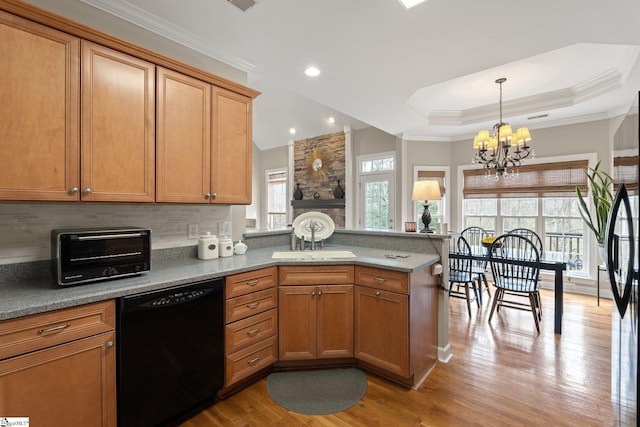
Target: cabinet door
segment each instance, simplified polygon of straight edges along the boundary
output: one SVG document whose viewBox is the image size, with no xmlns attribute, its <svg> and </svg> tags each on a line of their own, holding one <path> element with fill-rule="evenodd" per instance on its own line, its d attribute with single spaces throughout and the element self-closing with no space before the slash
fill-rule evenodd
<svg viewBox="0 0 640 427">
<path fill-rule="evenodd" d="M 316 286 L 287 286 L 279 288 L 279 360 L 288 360 L 316 359 Z"/>
<path fill-rule="evenodd" d="M 155 65 L 96 44 L 82 41 L 82 89 L 81 198 L 88 201 L 111 201 L 154 202 L 155 191 Z"/>
<path fill-rule="evenodd" d="M 317 347 L 316 358 L 330 358 L 353 357 L 353 307 L 354 285 L 329 285 L 327 286 L 317 286 L 316 297 L 317 325 L 316 335 Z"/>
<path fill-rule="evenodd" d="M 252 149 L 252 99 L 230 91 L 213 87 L 212 134 L 212 166 L 211 187 L 213 203 L 246 205 L 251 203 Z"/>
<path fill-rule="evenodd" d="M 409 377 L 409 339 L 408 296 L 361 286 L 356 286 L 355 293 L 355 349 L 356 357 L 361 360 L 403 377 Z"/>
<path fill-rule="evenodd" d="M 79 200 L 79 193 L 70 189 L 79 187 L 79 132 L 80 42 L 77 38 L 5 13 L 0 11 L 0 116 L 0 200 Z"/>
<path fill-rule="evenodd" d="M 211 174 L 210 161 L 211 137 L 210 127 L 211 121 L 211 86 L 207 83 L 158 66 L 157 81 L 157 124 L 156 147 L 156 200 L 160 202 L 201 203 L 209 203 L 210 195 Z"/>
<path fill-rule="evenodd" d="M 30 424 L 36 426 L 66 427 L 71 426 L 115 426 L 115 359 L 115 332 L 108 332 L 88 338 L 0 361 L 0 410 L 0 414 L 29 417 Z"/>
</svg>

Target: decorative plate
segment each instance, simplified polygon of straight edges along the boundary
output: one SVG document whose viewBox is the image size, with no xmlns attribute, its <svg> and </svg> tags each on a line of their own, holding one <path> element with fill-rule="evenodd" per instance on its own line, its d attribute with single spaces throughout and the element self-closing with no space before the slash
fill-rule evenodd
<svg viewBox="0 0 640 427">
<path fill-rule="evenodd" d="M 314 238 L 316 242 L 327 239 L 333 234 L 335 227 L 334 221 L 326 214 L 319 212 L 306 212 L 296 217 L 293 222 L 294 231 L 297 237 L 300 238 L 304 237 L 305 241 L 311 241 L 311 225 L 315 223 L 315 229 Z"/>
</svg>

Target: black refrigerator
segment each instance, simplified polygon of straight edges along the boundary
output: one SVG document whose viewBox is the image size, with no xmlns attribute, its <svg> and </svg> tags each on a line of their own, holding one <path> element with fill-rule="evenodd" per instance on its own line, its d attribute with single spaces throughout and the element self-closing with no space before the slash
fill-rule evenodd
<svg viewBox="0 0 640 427">
<path fill-rule="evenodd" d="M 640 230 L 638 218 L 639 212 L 639 175 L 638 160 L 640 156 L 640 125 L 637 108 L 638 97 L 635 101 L 636 109 L 626 115 L 614 137 L 613 164 L 613 174 L 615 195 L 608 221 L 605 245 L 607 272 L 614 300 L 612 318 L 611 392 L 611 399 L 617 426 L 637 426 L 638 394 L 638 357 L 639 353 L 638 334 L 638 291 L 640 256 L 640 247 L 638 237 Z"/>
</svg>

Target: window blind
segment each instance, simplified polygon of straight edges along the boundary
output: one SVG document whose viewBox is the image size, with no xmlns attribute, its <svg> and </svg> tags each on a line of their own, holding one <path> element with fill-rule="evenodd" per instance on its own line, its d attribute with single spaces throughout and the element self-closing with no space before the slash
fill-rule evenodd
<svg viewBox="0 0 640 427">
<path fill-rule="evenodd" d="M 419 170 L 417 176 L 418 174 L 418 180 L 434 180 L 438 181 L 440 188 L 441 195 L 444 195 L 446 190 L 445 183 L 445 173 L 446 172 L 442 171 Z"/>
<path fill-rule="evenodd" d="M 639 161 L 638 156 L 626 156 L 622 157 L 614 157 L 614 166 L 613 170 L 614 186 L 614 191 L 617 191 L 619 183 L 623 183 L 627 186 L 627 191 L 632 195 L 638 194 L 638 171 Z"/>
<path fill-rule="evenodd" d="M 575 187 L 579 186 L 583 192 L 587 191 L 587 178 L 586 173 L 588 165 L 588 160 L 569 161 L 546 163 L 520 166 L 518 174 L 510 174 L 506 177 L 501 177 L 496 180 L 495 176 L 487 177 L 484 169 L 469 169 L 464 171 L 463 198 L 516 198 L 539 197 L 566 197 L 575 196 L 576 192 Z"/>
</svg>

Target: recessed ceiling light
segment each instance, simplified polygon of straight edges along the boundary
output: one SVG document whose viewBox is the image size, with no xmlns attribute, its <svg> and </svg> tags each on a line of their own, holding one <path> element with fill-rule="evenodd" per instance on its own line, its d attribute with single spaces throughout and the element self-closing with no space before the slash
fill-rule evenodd
<svg viewBox="0 0 640 427">
<path fill-rule="evenodd" d="M 296 134 L 296 129 L 292 127 L 292 128 L 289 129 L 289 133 L 292 135 Z"/>
<path fill-rule="evenodd" d="M 402 5 L 407 9 L 409 9 L 413 7 L 426 1 L 427 0 L 399 0 Z"/>
<path fill-rule="evenodd" d="M 305 70 L 305 75 L 312 77 L 318 76 L 320 74 L 320 70 L 312 65 Z"/>
<path fill-rule="evenodd" d="M 331 115 L 328 119 L 328 121 L 330 124 L 334 124 L 335 122 L 335 118 L 332 116 Z"/>
</svg>

